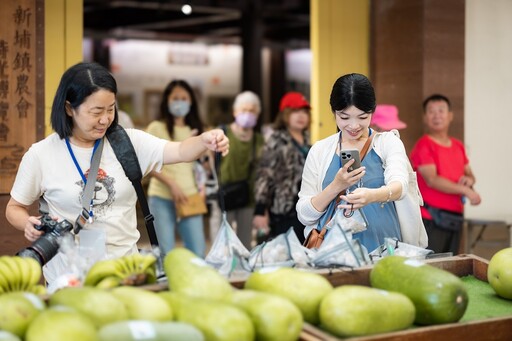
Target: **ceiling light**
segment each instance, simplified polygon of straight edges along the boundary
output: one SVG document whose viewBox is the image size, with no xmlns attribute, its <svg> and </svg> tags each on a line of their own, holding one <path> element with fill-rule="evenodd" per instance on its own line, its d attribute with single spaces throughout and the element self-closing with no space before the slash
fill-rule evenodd
<svg viewBox="0 0 512 341">
<path fill-rule="evenodd" d="M 190 15 L 192 13 L 192 9 L 191 5 L 187 4 L 184 4 L 181 9 L 183 13 L 183 14 L 188 15 Z"/>
</svg>

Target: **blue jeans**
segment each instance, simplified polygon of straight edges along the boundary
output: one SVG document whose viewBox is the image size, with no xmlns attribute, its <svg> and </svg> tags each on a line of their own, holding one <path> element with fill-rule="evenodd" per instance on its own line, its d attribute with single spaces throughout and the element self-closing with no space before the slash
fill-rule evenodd
<svg viewBox="0 0 512 341">
<path fill-rule="evenodd" d="M 178 221 L 176 213 L 175 205 L 173 201 L 154 196 L 148 197 L 148 203 L 150 210 L 154 217 L 154 224 L 159 246 L 164 257 L 169 251 L 175 247 L 175 227 L 178 226 L 178 232 L 186 248 L 190 250 L 200 257 L 204 258 L 206 246 L 203 223 L 203 216 L 199 215 L 183 218 Z"/>
</svg>

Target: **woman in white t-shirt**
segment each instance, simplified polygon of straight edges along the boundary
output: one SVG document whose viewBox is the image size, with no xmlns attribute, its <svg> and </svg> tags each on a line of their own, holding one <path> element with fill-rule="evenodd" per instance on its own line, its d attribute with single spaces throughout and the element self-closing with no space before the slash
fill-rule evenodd
<svg viewBox="0 0 512 341">
<path fill-rule="evenodd" d="M 82 208 L 81 198 L 87 179 L 92 157 L 100 140 L 105 140 L 89 212 L 92 218 L 78 235 L 82 240 L 80 244 L 87 242 L 89 247 L 94 248 L 97 257 L 117 257 L 136 252 L 139 235 L 137 228 L 136 208 L 137 194 L 104 135 L 117 126 L 118 116 L 116 106 L 117 84 L 107 69 L 95 63 L 80 63 L 71 67 L 63 74 L 53 102 L 51 113 L 51 124 L 55 132 L 32 146 L 23 157 L 11 193 L 11 198 L 6 207 L 6 219 L 17 229 L 24 232 L 25 237 L 32 243 L 44 233 L 34 227 L 41 224 L 40 217 L 29 214 L 29 207 L 42 196 L 47 202 L 50 216 L 59 221 L 66 220 L 74 223 Z M 229 141 L 221 129 L 212 130 L 179 142 L 172 142 L 158 138 L 139 130 L 129 128 L 127 132 L 133 145 L 144 176 L 153 170 L 159 170 L 164 164 L 194 161 L 207 150 L 219 151 L 226 155 L 229 149 Z M 44 268 L 45 280 L 50 283 L 69 267 L 63 254 L 59 253 L 53 260 L 41 258 L 40 263 L 47 263 Z"/>
</svg>

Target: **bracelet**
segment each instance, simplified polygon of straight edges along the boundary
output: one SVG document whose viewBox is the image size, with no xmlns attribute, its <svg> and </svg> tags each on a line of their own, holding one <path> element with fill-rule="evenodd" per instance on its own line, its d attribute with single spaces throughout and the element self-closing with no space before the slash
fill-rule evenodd
<svg viewBox="0 0 512 341">
<path fill-rule="evenodd" d="M 381 202 L 381 208 L 383 208 L 385 204 L 389 203 L 391 199 L 392 194 L 393 194 L 389 186 L 385 185 L 381 187 L 386 187 L 388 190 L 388 196 L 385 202 Z"/>
</svg>

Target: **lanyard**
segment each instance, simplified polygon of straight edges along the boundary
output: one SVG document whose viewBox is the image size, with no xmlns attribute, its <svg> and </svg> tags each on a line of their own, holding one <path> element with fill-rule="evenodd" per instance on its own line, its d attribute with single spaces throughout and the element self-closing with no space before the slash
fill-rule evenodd
<svg viewBox="0 0 512 341">
<path fill-rule="evenodd" d="M 69 152 L 71 156 L 76 168 L 80 175 L 84 183 L 84 190 L 87 183 L 87 179 L 84 174 L 80 167 L 72 149 L 69 140 L 70 139 L 66 137 L 65 141 Z M 93 215 L 93 201 L 91 197 L 89 208 L 89 223 L 92 223 Z M 101 141 L 101 139 L 97 139 L 99 140 L 96 140 L 93 148 L 93 152 L 91 156 L 91 164 L 95 153 Z M 92 180 L 95 181 L 97 174 L 91 175 L 93 174 L 89 173 L 89 176 L 93 176 Z"/>
<path fill-rule="evenodd" d="M 66 137 L 65 141 L 69 152 L 71 156 L 76 168 L 80 175 L 84 183 L 84 186 L 87 182 L 87 179 L 81 169 L 75 156 L 70 144 L 69 140 L 70 139 Z M 100 142 L 100 138 L 96 140 L 93 148 L 93 152 L 91 156 L 91 161 L 98 146 Z"/>
</svg>

